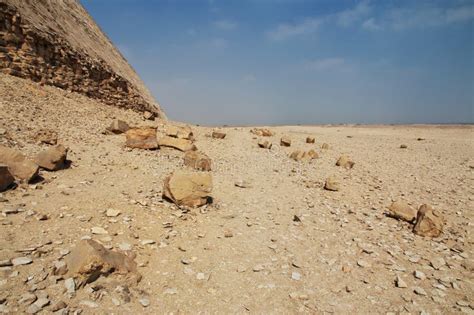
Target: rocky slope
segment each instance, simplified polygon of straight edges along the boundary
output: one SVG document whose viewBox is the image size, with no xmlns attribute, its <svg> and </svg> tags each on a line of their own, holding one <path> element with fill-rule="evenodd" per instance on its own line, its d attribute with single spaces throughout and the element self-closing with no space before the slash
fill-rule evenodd
<svg viewBox="0 0 474 315">
<path fill-rule="evenodd" d="M 275 134 L 265 137 L 251 133 L 249 128 L 221 128 L 226 135 L 223 139 L 211 138 L 212 128 L 191 126 L 196 147 L 212 159 L 213 203 L 196 209 L 182 208 L 163 198 L 163 184 L 168 175 L 177 170 L 188 170 L 183 161 L 184 153 L 168 147 L 151 150 L 125 148 L 125 135 L 109 135 L 104 132 L 114 119 L 121 119 L 131 125 L 164 129 L 160 123 L 148 121 L 134 111 L 103 105 L 82 95 L 0 74 L 0 143 L 19 150 L 30 158 L 51 146 L 37 141 L 40 129 L 49 129 L 58 133 L 58 142 L 69 148 L 70 167 L 56 172 L 40 171 L 41 180 L 4 191 L 0 198 L 0 313 L 43 312 L 98 314 L 224 313 L 393 314 L 473 314 L 474 285 L 473 244 L 474 131 L 473 127 L 405 126 L 354 127 L 342 126 L 286 126 L 269 128 Z M 75 286 L 70 276 L 59 271 L 83 245 L 80 239 L 97 241 L 108 250 L 131 254 L 121 261 L 133 257 L 142 280 L 137 284 L 128 283 L 115 274 L 105 274 L 95 281 L 82 287 Z M 406 201 L 414 210 L 426 202 L 442 214 L 445 222 L 441 236 L 433 238 L 413 234 L 413 224 L 384 215 L 394 199 Z M 297 161 L 290 159 L 289 154 L 298 149 L 305 152 L 316 151 L 320 158 Z M 346 155 L 356 164 L 347 168 L 335 166 L 340 155 Z M 328 177 L 334 178 L 339 190 L 331 191 L 323 188 Z M 264 139 L 273 144 L 270 149 L 260 148 L 258 142 Z M 291 141 L 290 147 L 278 145 L 282 137 Z M 315 138 L 315 143 L 306 143 L 307 136 Z M 329 149 L 321 149 L 323 143 L 328 143 Z"/>
<path fill-rule="evenodd" d="M 4 73 L 33 80 L 43 84 L 56 86 L 63 89 L 80 93 L 110 105 L 142 111 L 149 111 L 160 117 L 165 118 L 160 108 L 136 73 L 84 9 L 77 0 L 53 1 L 19 0 L 0 0 L 0 70 Z"/>
</svg>

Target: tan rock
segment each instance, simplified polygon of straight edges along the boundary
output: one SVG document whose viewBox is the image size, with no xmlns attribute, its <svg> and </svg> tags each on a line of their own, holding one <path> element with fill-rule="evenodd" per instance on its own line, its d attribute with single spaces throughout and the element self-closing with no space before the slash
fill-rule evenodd
<svg viewBox="0 0 474 315">
<path fill-rule="evenodd" d="M 345 155 L 344 155 L 340 157 L 336 163 L 337 166 L 341 166 L 347 169 L 352 169 L 355 163 L 352 161 L 351 161 L 349 157 Z"/>
<path fill-rule="evenodd" d="M 267 149 L 271 149 L 272 145 L 272 143 L 268 141 L 264 140 L 260 140 L 258 143 L 258 146 L 261 148 Z"/>
<path fill-rule="evenodd" d="M 264 128 L 255 128 L 251 130 L 250 131 L 250 132 L 258 136 L 260 136 L 269 137 L 274 135 L 274 133 L 268 129 Z"/>
<path fill-rule="evenodd" d="M 339 184 L 335 177 L 334 176 L 330 176 L 332 177 L 327 178 L 325 182 L 324 189 L 331 191 L 338 191 L 339 189 Z"/>
<path fill-rule="evenodd" d="M 300 150 L 296 150 L 291 153 L 289 157 L 294 160 L 297 161 L 301 161 L 305 155 L 305 152 Z"/>
<path fill-rule="evenodd" d="M 301 150 L 296 150 L 291 153 L 289 157 L 294 160 L 296 161 L 300 161 L 304 160 L 305 161 L 309 161 L 311 160 L 319 157 L 318 153 L 314 150 L 310 150 L 306 152 Z"/>
<path fill-rule="evenodd" d="M 212 138 L 219 139 L 224 139 L 226 137 L 226 133 L 215 131 L 213 132 L 212 133 Z"/>
<path fill-rule="evenodd" d="M 314 150 L 313 149 L 309 150 L 309 151 L 305 153 L 305 158 L 308 160 L 319 158 L 319 156 L 317 152 Z"/>
<path fill-rule="evenodd" d="M 291 139 L 287 137 L 282 137 L 280 140 L 280 144 L 281 146 L 285 146 L 287 147 L 291 146 Z"/>
<path fill-rule="evenodd" d="M 416 219 L 417 213 L 416 209 L 414 209 L 407 204 L 406 202 L 402 201 L 396 201 L 392 203 L 388 209 L 388 213 L 387 215 L 396 219 L 406 221 L 411 223 L 412 222 Z"/>
<path fill-rule="evenodd" d="M 126 137 L 126 146 L 131 148 L 150 149 L 158 149 L 158 144 L 156 134 L 156 129 L 152 128 L 134 128 L 129 130 L 125 133 Z"/>
<path fill-rule="evenodd" d="M 440 212 L 434 210 L 430 205 L 422 204 L 419 209 L 417 215 L 416 223 L 413 230 L 414 233 L 421 236 L 432 237 L 437 237 L 441 235 L 443 231 L 444 220 Z"/>
<path fill-rule="evenodd" d="M 147 111 L 144 111 L 143 114 L 143 118 L 147 120 L 154 120 L 155 118 L 155 114 L 151 112 Z"/>
<path fill-rule="evenodd" d="M 205 154 L 201 152 L 197 151 L 187 151 L 184 156 L 184 164 L 197 170 L 204 171 L 210 171 L 211 169 L 211 159 Z"/>
<path fill-rule="evenodd" d="M 192 131 L 190 127 L 186 126 L 168 125 L 166 125 L 165 130 L 165 132 L 167 136 L 181 139 L 193 140 L 194 136 Z"/>
<path fill-rule="evenodd" d="M 136 283 L 141 280 L 141 276 L 137 271 L 137 267 L 132 253 L 126 254 L 119 252 L 108 250 L 94 240 L 81 240 L 66 258 L 68 272 L 68 276 L 74 278 L 78 287 L 94 281 L 101 276 L 106 276 L 112 273 L 122 275 L 128 280 L 131 280 Z"/>
<path fill-rule="evenodd" d="M 407 145 L 405 144 L 401 144 L 400 147 L 402 149 L 406 149 L 407 147 Z"/>
<path fill-rule="evenodd" d="M 310 136 L 309 135 L 306 139 L 306 143 L 312 144 L 315 143 L 315 138 Z"/>
<path fill-rule="evenodd" d="M 56 145 L 58 146 L 51 147 L 41 152 L 36 156 L 35 160 L 36 164 L 42 168 L 51 171 L 55 171 L 64 168 L 67 155 L 68 149 L 61 145 Z"/>
<path fill-rule="evenodd" d="M 0 164 L 0 192 L 5 190 L 13 184 L 14 180 L 15 180 L 13 176 L 10 172 L 7 165 Z"/>
<path fill-rule="evenodd" d="M 56 145 L 58 140 L 58 136 L 56 132 L 52 130 L 46 129 L 40 129 L 36 135 L 35 140 L 41 143 L 49 144 L 52 145 Z"/>
<path fill-rule="evenodd" d="M 211 191 L 212 193 L 212 176 L 208 173 L 188 172 L 182 171 L 176 171 L 164 180 L 163 196 L 180 206 L 199 207 L 212 202 Z"/>
<path fill-rule="evenodd" d="M 116 134 L 120 134 L 124 133 L 130 129 L 129 125 L 125 122 L 121 120 L 117 119 L 116 118 L 106 130 L 111 133 Z"/>
<path fill-rule="evenodd" d="M 329 149 L 329 145 L 327 143 L 323 143 L 321 146 L 321 148 L 326 150 Z"/>
<path fill-rule="evenodd" d="M 159 146 L 170 147 L 184 152 L 192 150 L 197 150 L 196 146 L 193 144 L 191 140 L 184 139 L 182 138 L 178 138 L 167 136 L 162 136 L 158 141 Z"/>
<path fill-rule="evenodd" d="M 0 163 L 8 166 L 10 172 L 15 178 L 19 180 L 28 182 L 35 178 L 38 174 L 39 168 L 37 164 L 32 161 L 28 159 L 20 152 L 16 150 L 0 145 Z"/>
</svg>

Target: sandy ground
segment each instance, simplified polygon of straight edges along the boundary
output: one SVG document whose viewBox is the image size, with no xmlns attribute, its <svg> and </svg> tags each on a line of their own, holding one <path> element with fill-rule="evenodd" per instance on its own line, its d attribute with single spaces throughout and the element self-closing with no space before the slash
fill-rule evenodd
<svg viewBox="0 0 474 315">
<path fill-rule="evenodd" d="M 277 134 L 269 139 L 274 143 L 271 150 L 257 148 L 258 138 L 245 127 L 220 129 L 228 134 L 222 141 L 208 137 L 213 129 L 193 126 L 197 147 L 213 159 L 214 204 L 185 213 L 161 197 L 164 178 L 174 170 L 183 169 L 182 152 L 170 149 L 151 151 L 125 149 L 123 135 L 106 135 L 102 133 L 114 118 L 120 118 L 132 125 L 162 125 L 158 122 L 144 121 L 139 114 L 103 105 L 81 96 L 50 87 L 43 87 L 12 77 L 0 75 L 0 127 L 7 132 L 0 136 L 0 143 L 12 146 L 31 156 L 46 147 L 34 141 L 35 132 L 44 127 L 59 132 L 59 141 L 70 148 L 71 168 L 56 172 L 41 172 L 43 180 L 33 185 L 23 185 L 1 194 L 0 260 L 26 256 L 34 260 L 28 265 L 0 268 L 0 312 L 22 313 L 29 307 L 21 298 L 27 291 L 51 301 L 41 311 L 48 314 L 58 301 L 65 301 L 71 313 L 98 314 L 282 313 L 341 314 L 395 313 L 428 314 L 474 313 L 473 258 L 474 127 L 470 126 L 325 126 L 286 126 L 269 128 Z M 65 292 L 64 280 L 51 274 L 52 265 L 85 237 L 90 237 L 115 250 L 129 246 L 136 253 L 142 280 L 136 287 L 130 287 L 130 302 L 120 298 L 113 274 L 102 280 L 107 286 L 91 285 L 71 295 Z M 392 201 L 404 199 L 415 207 L 427 202 L 443 214 L 447 222 L 442 238 L 430 239 L 413 235 L 410 224 L 383 215 Z M 295 162 L 287 157 L 294 149 L 316 149 L 321 157 L 310 162 Z M 334 165 L 341 154 L 348 154 L 356 163 L 350 171 Z M 323 190 L 324 180 L 335 175 L 342 187 L 336 192 Z M 121 216 L 109 219 L 103 212 L 110 208 L 121 210 Z M 292 147 L 281 147 L 278 140 L 284 135 L 292 139 Z M 108 235 L 91 235 L 91 228 L 99 226 L 107 230 Z M 233 183 L 246 180 L 252 187 L 238 188 Z M 395 286 L 397 275 L 406 283 L 405 289 Z M 305 144 L 308 134 L 316 138 L 316 144 Z M 7 209 L 21 209 L 18 214 L 4 214 Z M 415 270 L 424 273 L 425 279 L 414 278 Z M 323 142 L 330 144 L 330 150 L 320 149 Z M 37 220 L 39 214 L 46 214 L 49 220 Z M 437 265 L 441 257 L 446 264 Z M 143 244 L 152 239 L 155 244 Z"/>
</svg>

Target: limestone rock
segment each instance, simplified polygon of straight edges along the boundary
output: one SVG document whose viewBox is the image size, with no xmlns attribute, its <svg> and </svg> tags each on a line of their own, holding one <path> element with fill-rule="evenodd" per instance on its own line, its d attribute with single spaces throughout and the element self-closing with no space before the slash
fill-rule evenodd
<svg viewBox="0 0 474 315">
<path fill-rule="evenodd" d="M 58 146 L 51 147 L 46 150 L 39 153 L 36 157 L 35 162 L 42 168 L 51 171 L 55 171 L 64 168 L 67 155 L 68 149 L 61 145 L 56 145 Z"/>
<path fill-rule="evenodd" d="M 163 196 L 180 206 L 198 207 L 212 202 L 211 191 L 212 193 L 212 176 L 208 173 L 200 173 L 194 172 L 176 171 L 166 178 L 164 182 Z"/>
<path fill-rule="evenodd" d="M 49 144 L 51 145 L 55 145 L 57 144 L 58 136 L 56 132 L 52 130 L 46 129 L 40 129 L 36 135 L 35 140 L 41 143 Z"/>
<path fill-rule="evenodd" d="M 185 127 L 173 125 L 166 125 L 165 132 L 167 136 L 175 138 L 182 139 L 193 140 L 194 136 L 192 131 L 190 127 L 186 126 Z"/>
<path fill-rule="evenodd" d="M 321 146 L 321 148 L 326 150 L 329 149 L 329 145 L 327 143 L 323 143 Z"/>
<path fill-rule="evenodd" d="M 274 133 L 268 129 L 264 128 L 255 128 L 251 130 L 250 131 L 250 132 L 258 136 L 260 136 L 269 137 L 274 135 Z"/>
<path fill-rule="evenodd" d="M 16 150 L 0 145 L 0 164 L 7 165 L 11 174 L 17 179 L 28 182 L 35 178 L 38 174 L 39 168 L 37 164 L 32 161 L 28 159 L 20 152 Z"/>
<path fill-rule="evenodd" d="M 226 137 L 226 133 L 215 131 L 213 132 L 212 133 L 212 138 L 217 139 L 224 139 Z"/>
<path fill-rule="evenodd" d="M 211 169 L 211 159 L 205 154 L 201 152 L 197 151 L 187 151 L 184 156 L 184 164 L 197 170 L 204 171 L 210 171 Z"/>
<path fill-rule="evenodd" d="M 126 146 L 131 148 L 148 149 L 158 149 L 158 144 L 156 134 L 156 130 L 153 128 L 134 128 L 129 130 L 125 133 L 126 135 Z"/>
<path fill-rule="evenodd" d="M 297 150 L 293 152 L 292 152 L 289 157 L 294 160 L 297 161 L 303 161 L 301 160 L 308 161 L 314 159 L 319 157 L 319 156 L 315 150 L 310 150 L 306 152 L 305 151 Z"/>
<path fill-rule="evenodd" d="M 14 181 L 15 180 L 13 176 L 10 172 L 7 165 L 0 164 L 0 192 L 6 190 Z"/>
<path fill-rule="evenodd" d="M 341 166 L 347 169 L 349 169 L 353 168 L 354 164 L 355 164 L 348 156 L 344 155 L 340 157 L 336 163 L 337 166 Z"/>
<path fill-rule="evenodd" d="M 158 141 L 159 146 L 170 147 L 184 152 L 192 150 L 197 150 L 196 146 L 193 144 L 191 140 L 189 140 L 182 138 L 178 138 L 167 136 L 162 136 Z"/>
<path fill-rule="evenodd" d="M 406 202 L 402 201 L 396 201 L 392 203 L 388 209 L 388 216 L 401 220 L 406 221 L 411 223 L 415 220 L 417 215 L 417 211 L 408 205 Z"/>
<path fill-rule="evenodd" d="M 126 132 L 130 129 L 129 125 L 125 122 L 121 120 L 117 119 L 116 118 L 106 130 L 111 133 L 116 134 L 121 134 Z"/>
<path fill-rule="evenodd" d="M 258 143 L 258 146 L 261 148 L 267 149 L 271 149 L 272 145 L 272 143 L 268 141 L 264 140 L 260 140 Z"/>
<path fill-rule="evenodd" d="M 310 136 L 309 135 L 306 139 L 306 143 L 312 144 L 315 143 L 315 138 Z"/>
<path fill-rule="evenodd" d="M 325 182 L 324 189 L 331 191 L 338 191 L 339 189 L 339 184 L 335 177 L 334 176 L 330 176 L 332 177 L 327 178 Z"/>
<path fill-rule="evenodd" d="M 289 157 L 294 160 L 297 161 L 298 161 L 302 160 L 305 154 L 305 152 L 300 150 L 296 150 L 291 153 Z"/>
<path fill-rule="evenodd" d="M 108 250 L 98 243 L 92 240 L 81 240 L 78 244 L 71 252 L 66 259 L 68 270 L 68 276 L 73 277 L 77 288 L 81 287 L 86 284 L 94 281 L 101 276 L 106 276 L 112 273 L 123 275 L 128 279 L 138 283 L 141 279 L 141 275 L 137 271 L 137 266 L 133 259 L 135 257 L 128 256 L 123 253 Z"/>
<path fill-rule="evenodd" d="M 281 146 L 285 146 L 287 147 L 291 146 L 291 139 L 290 139 L 287 137 L 282 137 L 280 140 L 280 144 Z"/>
<path fill-rule="evenodd" d="M 443 230 L 444 221 L 442 216 L 439 212 L 434 210 L 430 205 L 424 204 L 420 206 L 417 215 L 416 224 L 414 227 L 413 232 L 418 235 L 422 236 L 431 237 L 436 237 L 440 236 Z"/>
</svg>

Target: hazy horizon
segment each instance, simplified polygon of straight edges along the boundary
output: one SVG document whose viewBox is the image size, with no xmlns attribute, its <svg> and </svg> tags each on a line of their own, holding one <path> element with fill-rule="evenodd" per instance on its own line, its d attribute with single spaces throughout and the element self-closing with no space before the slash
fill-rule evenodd
<svg viewBox="0 0 474 315">
<path fill-rule="evenodd" d="M 141 77 L 170 119 L 205 125 L 388 124 L 474 124 L 474 2 L 464 0 L 442 1 L 340 1 L 270 0 L 212 1 L 80 0 L 84 6 Z"/>
</svg>

